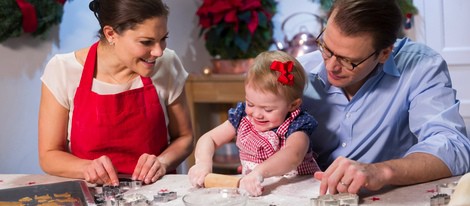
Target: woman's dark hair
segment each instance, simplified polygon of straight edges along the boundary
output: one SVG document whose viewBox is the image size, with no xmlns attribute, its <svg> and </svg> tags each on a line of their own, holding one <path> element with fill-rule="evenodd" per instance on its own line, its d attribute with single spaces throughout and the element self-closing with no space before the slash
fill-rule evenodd
<svg viewBox="0 0 470 206">
<path fill-rule="evenodd" d="M 129 29 L 133 29 L 137 25 L 148 19 L 156 17 L 168 17 L 169 11 L 168 6 L 160 0 L 92 0 L 89 5 L 90 10 L 93 11 L 100 24 L 100 29 L 99 33 L 102 39 L 104 36 L 102 28 L 106 25 L 111 26 L 114 30 L 116 32 L 119 34 Z"/>
<path fill-rule="evenodd" d="M 357 36 L 365 34 L 370 34 L 373 38 L 373 45 L 376 50 L 381 50 L 394 44 L 401 30 L 402 24 L 402 14 L 396 0 L 336 0 L 331 8 L 329 16 L 334 15 L 334 19 L 332 19 L 344 34 L 350 36 Z"/>
</svg>

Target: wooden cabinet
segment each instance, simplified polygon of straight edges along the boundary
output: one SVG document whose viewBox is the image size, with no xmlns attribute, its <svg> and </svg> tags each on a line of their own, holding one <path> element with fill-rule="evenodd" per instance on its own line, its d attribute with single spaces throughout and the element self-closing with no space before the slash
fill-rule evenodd
<svg viewBox="0 0 470 206">
<path fill-rule="evenodd" d="M 193 125 L 193 134 L 196 140 L 197 141 L 200 136 L 217 125 L 218 124 L 211 124 L 210 116 L 216 114 L 219 116 L 218 123 L 226 120 L 228 108 L 232 107 L 236 103 L 245 100 L 244 83 L 245 75 L 225 74 L 199 75 L 190 74 L 185 87 L 187 99 Z M 222 162 L 214 162 L 214 170 L 218 169 L 234 169 L 237 165 L 234 161 L 233 157 L 228 157 Z M 188 159 L 189 166 L 194 165 L 194 152 Z M 230 149 L 231 147 L 225 147 Z"/>
</svg>

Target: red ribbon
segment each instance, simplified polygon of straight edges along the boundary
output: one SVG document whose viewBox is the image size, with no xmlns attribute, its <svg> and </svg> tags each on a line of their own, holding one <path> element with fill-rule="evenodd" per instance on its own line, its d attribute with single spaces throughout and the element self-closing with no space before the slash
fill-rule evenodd
<svg viewBox="0 0 470 206">
<path fill-rule="evenodd" d="M 36 13 L 34 6 L 26 1 L 27 0 L 16 0 L 16 2 L 20 9 L 23 17 L 22 19 L 22 23 L 23 31 L 27 33 L 31 33 L 36 31 L 38 25 Z"/>
<path fill-rule="evenodd" d="M 294 77 L 292 73 L 291 73 L 293 69 L 293 62 L 291 61 L 283 62 L 277 61 L 273 61 L 270 67 L 271 70 L 279 71 L 281 73 L 279 77 L 278 76 L 278 81 L 283 84 L 286 85 L 292 86 L 294 82 Z"/>
</svg>

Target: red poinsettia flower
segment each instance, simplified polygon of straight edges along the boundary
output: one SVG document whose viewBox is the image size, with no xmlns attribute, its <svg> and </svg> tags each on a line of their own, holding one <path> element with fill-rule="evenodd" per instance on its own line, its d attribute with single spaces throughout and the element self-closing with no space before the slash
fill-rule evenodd
<svg viewBox="0 0 470 206">
<path fill-rule="evenodd" d="M 202 4 L 196 12 L 199 18 L 199 24 L 201 28 L 201 34 L 205 34 L 206 43 L 206 47 L 213 56 L 219 55 L 231 58 L 241 58 L 244 56 L 253 56 L 254 54 L 243 55 L 241 53 L 249 51 L 253 39 L 257 39 L 264 38 L 269 39 L 272 32 L 272 26 L 271 19 L 274 14 L 276 3 L 272 0 L 204 0 Z M 232 47 L 240 49 L 241 51 L 226 55 L 220 50 L 228 47 Z M 263 43 L 263 49 L 266 44 Z M 257 38 L 257 33 L 260 33 Z"/>
<path fill-rule="evenodd" d="M 257 27 L 259 23 L 258 18 L 258 12 L 264 12 L 261 4 L 261 0 L 228 0 L 224 1 L 218 0 L 205 0 L 202 6 L 198 9 L 197 14 L 200 19 L 200 24 L 203 29 L 206 29 L 210 27 L 218 24 L 222 21 L 225 23 L 230 23 L 234 24 L 234 29 L 238 32 L 240 21 L 238 15 L 243 12 L 250 11 L 251 13 L 250 20 L 246 22 L 249 29 L 252 34 L 253 34 Z"/>
</svg>

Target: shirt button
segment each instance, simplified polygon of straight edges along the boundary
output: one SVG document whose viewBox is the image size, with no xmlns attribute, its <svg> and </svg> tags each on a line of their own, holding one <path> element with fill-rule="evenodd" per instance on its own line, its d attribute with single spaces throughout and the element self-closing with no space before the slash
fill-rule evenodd
<svg viewBox="0 0 470 206">
<path fill-rule="evenodd" d="M 346 118 L 350 118 L 351 114 L 349 113 L 347 113 L 346 116 Z"/>
<path fill-rule="evenodd" d="M 346 147 L 347 145 L 344 141 L 341 145 L 342 147 Z"/>
</svg>

